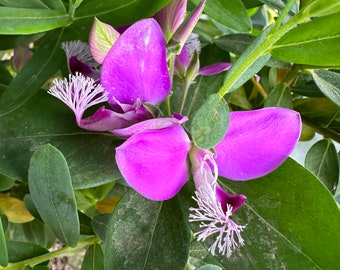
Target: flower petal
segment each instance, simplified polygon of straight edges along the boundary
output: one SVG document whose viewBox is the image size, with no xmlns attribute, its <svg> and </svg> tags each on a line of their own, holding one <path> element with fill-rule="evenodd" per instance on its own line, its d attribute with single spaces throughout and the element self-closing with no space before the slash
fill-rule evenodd
<svg viewBox="0 0 340 270">
<path fill-rule="evenodd" d="M 207 76 L 218 74 L 222 72 L 230 69 L 232 65 L 233 64 L 226 62 L 218 62 L 204 67 L 199 70 L 199 74 Z"/>
<path fill-rule="evenodd" d="M 300 136 L 301 124 L 301 119 L 299 114 L 295 111 L 282 108 L 264 108 L 266 109 L 242 112 L 232 112 L 230 116 L 230 122 L 227 133 L 220 143 L 216 145 L 215 149 L 217 155 L 216 160 L 219 170 L 219 175 L 235 180 L 247 180 L 263 176 L 276 169 L 288 156 L 294 148 Z"/>
<path fill-rule="evenodd" d="M 186 165 L 186 158 L 191 145 L 189 138 L 181 126 L 176 125 L 171 127 L 159 130 L 150 130 L 134 134 L 129 139 L 116 149 L 116 162 L 124 178 L 131 187 L 146 198 L 153 200 L 166 200 L 172 198 L 181 188 L 187 180 Z"/>
<path fill-rule="evenodd" d="M 118 39 L 108 54 L 103 63 L 101 78 L 101 83 L 108 93 L 109 101 L 113 105 L 117 99 L 120 103 L 133 104 L 137 99 L 155 105 L 164 100 L 169 93 L 171 84 L 166 59 L 166 49 L 164 36 L 160 27 L 154 19 L 145 19 L 135 23 L 126 30 Z"/>
</svg>

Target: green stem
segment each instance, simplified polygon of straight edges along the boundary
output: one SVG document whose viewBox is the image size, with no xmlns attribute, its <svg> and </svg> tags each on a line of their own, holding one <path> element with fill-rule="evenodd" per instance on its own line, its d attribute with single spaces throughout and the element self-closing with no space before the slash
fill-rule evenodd
<svg viewBox="0 0 340 270">
<path fill-rule="evenodd" d="M 221 87 L 218 93 L 220 96 L 224 96 L 228 91 L 228 90 L 232 88 L 237 81 L 246 71 L 250 66 L 262 56 L 268 53 L 272 47 L 281 37 L 298 24 L 302 23 L 308 19 L 308 17 L 302 16 L 299 13 L 296 15 L 283 25 L 279 27 L 275 25 L 270 31 L 263 42 L 249 54 L 250 55 L 245 58 L 240 57 L 239 62 L 238 68 L 233 69 L 233 67 L 229 72 L 229 77 L 225 84 Z M 236 63 L 233 65 L 236 66 Z M 292 2 L 292 0 L 289 1 Z"/>
<path fill-rule="evenodd" d="M 100 242 L 101 240 L 97 237 L 95 236 L 78 242 L 77 246 L 73 247 L 67 246 L 59 250 L 58 250 L 51 252 L 32 258 L 20 262 L 12 263 L 9 264 L 5 267 L 0 267 L 0 269 L 7 270 L 16 270 L 23 269 L 27 266 L 29 266 L 34 267 L 34 266 L 49 260 L 53 258 L 80 250 L 86 247 Z"/>
<path fill-rule="evenodd" d="M 289 12 L 291 8 L 294 4 L 296 0 L 289 0 L 287 4 L 286 4 L 284 8 L 278 17 L 272 30 L 273 32 L 277 31 L 277 30 L 281 25 L 283 21 Z"/>
</svg>

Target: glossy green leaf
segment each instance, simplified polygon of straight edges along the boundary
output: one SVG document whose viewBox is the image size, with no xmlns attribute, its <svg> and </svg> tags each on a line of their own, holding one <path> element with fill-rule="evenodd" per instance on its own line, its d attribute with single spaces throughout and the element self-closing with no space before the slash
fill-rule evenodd
<svg viewBox="0 0 340 270">
<path fill-rule="evenodd" d="M 4 229 L 3 227 L 1 217 L 0 219 L 0 264 L 1 266 L 5 266 L 7 265 L 9 261 L 7 248 L 5 235 L 4 233 Z"/>
<path fill-rule="evenodd" d="M 17 35 L 19 34 L 24 35 L 38 33 L 47 31 L 64 26 L 68 25 L 72 20 L 70 16 L 64 11 L 47 9 L 18 8 L 6 7 L 0 6 L 0 34 L 4 34 Z"/>
<path fill-rule="evenodd" d="M 0 0 L 0 5 L 2 5 L 6 7 L 20 8 L 47 9 L 57 10 L 66 11 L 63 3 L 62 0 L 18 0 L 14 1 L 4 0 Z"/>
<path fill-rule="evenodd" d="M 313 78 L 315 82 L 319 88 L 324 94 L 326 96 L 339 106 L 340 106 L 340 74 L 338 73 L 325 70 L 313 70 L 312 73 Z"/>
<path fill-rule="evenodd" d="M 208 15 L 211 18 L 226 26 L 227 26 L 239 32 L 250 32 L 252 28 L 252 24 L 249 16 L 241 0 L 208 0 L 205 6 L 204 13 Z M 192 0 L 192 2 L 196 4 L 200 3 L 200 0 Z"/>
<path fill-rule="evenodd" d="M 27 173 L 30 159 L 32 154 L 39 146 L 50 143 L 62 151 L 68 163 L 72 178 L 74 188 L 84 188 L 98 186 L 118 179 L 121 177 L 118 169 L 115 163 L 114 151 L 119 141 L 114 136 L 104 133 L 87 132 L 78 128 L 75 122 L 75 118 L 72 111 L 60 101 L 49 95 L 45 92 L 41 92 L 35 96 L 21 108 L 0 118 L 0 173 L 17 180 L 22 181 L 27 181 Z"/>
<path fill-rule="evenodd" d="M 224 98 L 217 94 L 211 94 L 206 101 L 196 113 L 192 121 L 190 130 L 192 135 L 193 140 L 197 146 L 203 149 L 207 149 L 212 148 L 223 138 L 226 133 L 228 127 L 229 121 L 229 111 L 228 106 Z"/>
<path fill-rule="evenodd" d="M 281 83 L 276 86 L 269 94 L 264 104 L 265 107 L 282 107 L 292 109 L 293 107 L 291 90 L 289 86 L 287 84 Z"/>
<path fill-rule="evenodd" d="M 186 222 L 186 218 L 180 210 L 181 206 L 176 198 L 162 202 L 152 201 L 145 198 L 138 194 L 134 191 L 130 190 L 122 198 L 116 207 L 109 222 L 106 236 L 104 254 L 104 269 L 110 270 L 115 269 L 184 269 L 187 262 L 190 242 L 190 232 Z"/>
<path fill-rule="evenodd" d="M 336 190 L 338 184 L 339 176 L 339 162 L 336 149 L 334 145 L 331 140 L 327 139 L 323 139 L 314 144 L 308 151 L 305 158 L 305 168 L 309 170 L 322 181 L 327 188 L 334 194 Z"/>
<path fill-rule="evenodd" d="M 340 12 L 340 2 L 337 0 L 331 0 L 327 1 L 321 0 L 302 0 L 301 3 L 301 9 L 300 13 L 304 16 L 309 17 L 319 16 L 323 16 L 338 12 Z"/>
<path fill-rule="evenodd" d="M 76 11 L 75 16 L 76 20 L 96 17 L 100 19 L 100 20 L 113 26 L 119 26 L 133 23 L 139 19 L 151 16 L 167 4 L 171 0 L 161 0 L 157 1 L 149 0 L 117 0 L 113 1 L 109 0 L 102 0 L 99 6 L 97 0 L 84 0 Z"/>
<path fill-rule="evenodd" d="M 328 16 L 313 19 L 312 21 L 302 24 L 293 29 L 286 34 L 272 46 L 271 51 L 272 55 L 280 60 L 302 64 L 322 66 L 331 66 L 340 65 L 340 49 L 339 45 L 340 39 L 340 21 L 339 19 L 340 13 L 336 13 Z"/>
<path fill-rule="evenodd" d="M 35 52 L 33 56 L 11 83 L 0 98 L 0 116 L 8 113 L 16 109 L 22 105 L 40 90 L 41 86 L 53 75 L 59 70 L 62 65 L 66 65 L 65 60 L 65 56 L 60 48 L 60 42 L 63 32 L 58 30 L 52 32 L 47 36 L 45 41 L 37 51 Z"/>
<path fill-rule="evenodd" d="M 222 180 L 222 186 L 230 192 L 244 194 L 248 197 L 244 206 L 233 214 L 232 219 L 238 223 L 247 225 L 243 233 L 245 245 L 235 250 L 231 258 L 227 259 L 223 256 L 218 256 L 227 269 L 279 269 L 283 266 L 287 269 L 336 269 L 338 265 L 338 251 L 340 247 L 340 210 L 330 193 L 315 176 L 291 159 L 288 159 L 280 168 L 266 176 L 255 180 L 243 182 L 238 181 Z"/>
<path fill-rule="evenodd" d="M 28 174 L 28 178 L 29 188 L 33 201 L 37 208 L 42 218 L 54 234 L 61 240 L 71 246 L 75 246 L 79 240 L 80 234 L 79 222 L 74 194 L 70 175 L 67 163 L 62 153 L 51 145 L 43 145 L 35 151 L 31 159 Z"/>
<path fill-rule="evenodd" d="M 86 252 L 82 263 L 81 270 L 95 270 L 104 269 L 104 255 L 100 245 L 96 244 L 91 246 L 90 246 Z"/>
</svg>

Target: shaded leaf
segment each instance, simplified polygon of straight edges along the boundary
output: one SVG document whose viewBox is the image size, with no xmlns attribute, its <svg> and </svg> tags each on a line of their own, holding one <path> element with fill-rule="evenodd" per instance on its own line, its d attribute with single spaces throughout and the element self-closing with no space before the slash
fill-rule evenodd
<svg viewBox="0 0 340 270">
<path fill-rule="evenodd" d="M 340 13 L 336 13 L 328 16 L 313 19 L 313 20 L 297 26 L 287 33 L 272 46 L 271 50 L 271 54 L 280 60 L 302 64 L 322 66 L 331 66 L 340 65 L 340 48 L 338 45 L 340 41 L 340 20 L 338 20 Z"/>
<path fill-rule="evenodd" d="M 75 16 L 75 20 L 97 17 L 102 21 L 111 25 L 116 26 L 120 26 L 130 24 L 142 18 L 150 17 L 167 4 L 171 0 L 161 0 L 157 1 L 149 0 L 114 0 L 116 1 L 105 0 L 101 1 L 99 6 L 97 0 L 84 0 L 76 11 Z"/>
<path fill-rule="evenodd" d="M 340 106 L 340 74 L 338 73 L 325 70 L 314 70 L 313 72 L 312 70 L 312 75 L 315 82 L 319 88 L 324 94 L 326 96 L 339 106 Z"/>
<path fill-rule="evenodd" d="M 22 105 L 40 90 L 41 86 L 53 75 L 57 72 L 62 64 L 65 64 L 65 57 L 61 49 L 59 48 L 60 40 L 62 36 L 62 31 L 56 30 L 51 33 L 47 36 L 45 41 L 33 55 L 33 56 L 29 61 L 12 81 L 4 92 L 0 99 L 0 116 L 4 115 L 16 109 Z"/>
<path fill-rule="evenodd" d="M 205 6 L 204 13 L 208 15 L 211 18 L 226 26 L 227 26 L 239 32 L 250 32 L 252 28 L 251 20 L 241 0 L 208 0 Z M 192 0 L 197 6 L 201 0 Z"/>
<path fill-rule="evenodd" d="M 0 174 L 0 191 L 8 190 L 14 185 L 15 181 L 14 179 L 7 177 L 4 175 Z"/>
<path fill-rule="evenodd" d="M 305 168 L 309 170 L 322 181 L 327 188 L 334 194 L 336 190 L 338 184 L 339 174 L 339 163 L 336 149 L 332 141 L 328 139 L 324 139 L 317 142 L 309 149 L 306 155 L 305 162 Z"/>
<path fill-rule="evenodd" d="M 229 121 L 229 111 L 228 106 L 225 100 L 220 95 L 216 94 L 211 94 L 206 101 L 196 113 L 192 121 L 190 130 L 194 141 L 197 146 L 203 149 L 208 149 L 214 147 L 224 136 L 227 130 Z"/>
<path fill-rule="evenodd" d="M 188 258 L 190 239 L 190 233 L 186 224 L 186 218 L 180 210 L 181 206 L 176 198 L 162 202 L 152 201 L 145 198 L 131 190 L 122 197 L 111 217 L 106 234 L 105 246 L 104 269 L 164 269 L 164 267 L 171 269 L 184 269 Z"/>
<path fill-rule="evenodd" d="M 293 105 L 291 91 L 290 87 L 286 84 L 285 83 L 281 83 L 276 86 L 269 94 L 264 104 L 265 107 L 282 107 L 292 109 Z"/>
<path fill-rule="evenodd" d="M 91 245 L 87 250 L 82 263 L 81 270 L 93 270 L 104 269 L 104 255 L 100 245 L 96 244 L 95 245 Z"/>
<path fill-rule="evenodd" d="M 17 180 L 22 181 L 27 181 L 27 173 L 30 159 L 32 154 L 39 146 L 50 143 L 62 151 L 68 163 L 72 178 L 74 188 L 84 188 L 98 186 L 116 180 L 121 177 L 119 171 L 115 164 L 114 153 L 116 147 L 119 141 L 113 135 L 102 133 L 92 133 L 81 130 L 77 127 L 73 113 L 65 105 L 46 93 L 42 92 L 34 97 L 22 107 L 14 112 L 1 117 L 0 126 L 0 150 L 2 154 L 0 156 L 0 173 Z"/>
<path fill-rule="evenodd" d="M 48 253 L 48 250 L 40 246 L 35 244 L 22 242 L 14 241 L 7 241 L 7 246 L 9 257 L 9 262 L 13 263 L 18 262 L 38 256 L 43 254 Z M 47 261 L 46 264 L 48 263 Z"/>
<path fill-rule="evenodd" d="M 42 218 L 52 231 L 58 238 L 71 246 L 75 246 L 79 240 L 80 235 L 79 222 L 74 194 L 69 171 L 67 163 L 62 154 L 57 149 L 50 145 L 45 145 L 38 148 L 32 156 L 28 173 L 29 188 L 33 201 L 37 208 Z"/>
<path fill-rule="evenodd" d="M 93 229 L 98 237 L 103 241 L 105 241 L 105 237 L 107 229 L 108 224 L 111 216 L 113 216 L 110 214 L 102 214 L 95 216 L 92 221 L 92 223 Z"/>
<path fill-rule="evenodd" d="M 5 235 L 4 233 L 4 229 L 3 227 L 1 217 L 0 219 L 0 264 L 1 266 L 5 266 L 7 265 L 9 261 L 7 248 Z"/>
</svg>

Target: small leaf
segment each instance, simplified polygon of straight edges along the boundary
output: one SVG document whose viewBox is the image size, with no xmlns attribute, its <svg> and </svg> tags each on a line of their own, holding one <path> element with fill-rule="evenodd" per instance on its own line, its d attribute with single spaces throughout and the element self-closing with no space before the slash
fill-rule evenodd
<svg viewBox="0 0 340 270">
<path fill-rule="evenodd" d="M 90 34 L 89 40 L 90 50 L 91 48 L 91 53 L 94 58 L 98 63 L 102 64 L 107 54 L 115 42 L 118 38 L 120 34 L 110 25 L 102 22 L 95 18 Z"/>
<path fill-rule="evenodd" d="M 282 107 L 292 109 L 293 107 L 291 91 L 290 87 L 286 84 L 284 83 L 280 83 L 282 84 L 277 85 L 269 94 L 264 104 L 265 107 Z"/>
<path fill-rule="evenodd" d="M 95 245 L 91 245 L 86 252 L 83 261 L 81 268 L 81 270 L 95 270 L 104 269 L 104 257 L 103 252 L 100 245 L 96 244 Z"/>
<path fill-rule="evenodd" d="M 223 138 L 227 130 L 228 125 L 229 121 L 229 111 L 228 106 L 224 99 L 217 94 L 212 94 L 195 114 L 191 124 L 191 132 L 193 139 L 197 146 L 203 149 L 207 149 L 212 148 Z"/>
<path fill-rule="evenodd" d="M 14 185 L 15 181 L 15 180 L 4 175 L 0 174 L 0 191 L 8 190 L 9 189 Z"/>
<path fill-rule="evenodd" d="M 74 194 L 69 171 L 67 163 L 62 153 L 52 146 L 50 145 L 43 145 L 36 150 L 31 159 L 28 175 L 29 188 L 32 198 L 32 199 L 45 223 L 58 238 L 71 246 L 75 246 L 79 240 L 80 234 L 79 222 Z"/>
<path fill-rule="evenodd" d="M 175 269 L 184 269 L 188 259 L 190 240 L 190 231 L 186 224 L 186 216 L 184 216 L 177 198 L 161 202 L 148 200 L 131 189 L 121 199 L 112 215 L 107 229 L 104 253 L 104 269 L 108 270 L 115 269 Z"/>
<path fill-rule="evenodd" d="M 243 4 L 241 0 L 209 0 L 206 4 L 204 11 L 209 17 L 239 32 L 250 32 L 252 27 L 251 21 L 246 9 Z M 192 2 L 198 6 L 199 0 L 193 0 Z"/>
<path fill-rule="evenodd" d="M 4 233 L 4 229 L 3 227 L 1 217 L 0 219 L 0 264 L 1 266 L 5 266 L 7 265 L 9 261 L 7 248 L 5 235 Z"/>
<path fill-rule="evenodd" d="M 336 13 L 328 16 L 316 18 L 306 23 L 297 26 L 287 33 L 272 46 L 271 50 L 271 54 L 276 58 L 283 61 L 292 62 L 302 64 L 322 66 L 331 66 L 340 65 L 340 49 L 339 45 L 340 39 L 340 21 L 339 19 L 340 13 Z"/>
<path fill-rule="evenodd" d="M 334 194 L 336 190 L 338 184 L 339 174 L 339 163 L 336 149 L 334 145 L 331 140 L 324 139 L 324 140 L 319 141 L 312 146 L 308 151 L 306 155 L 305 162 L 305 168 L 309 170 L 322 181 L 329 190 Z"/>
<path fill-rule="evenodd" d="M 312 70 L 312 75 L 315 82 L 319 88 L 324 94 L 326 96 L 335 103 L 339 106 L 340 106 L 340 74 L 338 73 L 325 70 L 314 70 L 313 72 Z"/>
<path fill-rule="evenodd" d="M 0 196 L 0 212 L 5 215 L 6 215 L 9 221 L 15 223 L 23 223 L 28 222 L 33 220 L 34 218 L 27 210 L 24 205 L 23 201 L 13 197 L 4 196 Z"/>
</svg>

